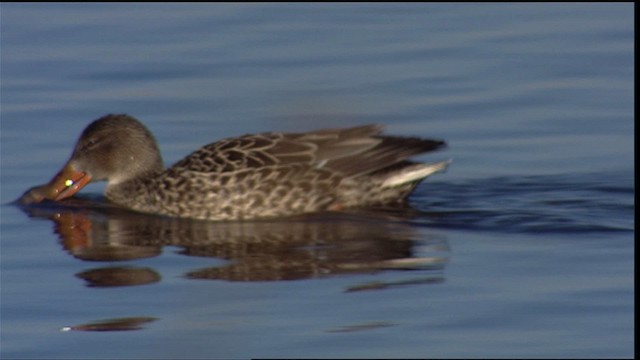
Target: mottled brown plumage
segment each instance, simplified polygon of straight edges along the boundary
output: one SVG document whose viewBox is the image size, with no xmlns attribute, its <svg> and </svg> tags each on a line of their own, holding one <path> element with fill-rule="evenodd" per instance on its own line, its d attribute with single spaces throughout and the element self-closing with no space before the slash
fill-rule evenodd
<svg viewBox="0 0 640 360">
<path fill-rule="evenodd" d="M 72 195 L 89 181 L 108 180 L 105 197 L 118 205 L 138 211 L 180 217 L 216 220 L 234 220 L 286 216 L 322 211 L 336 211 L 346 208 L 379 205 L 404 200 L 422 179 L 447 167 L 448 162 L 429 164 L 414 163 L 407 160 L 411 156 L 439 149 L 445 145 L 443 141 L 380 135 L 382 128 L 376 124 L 340 129 L 326 129 L 303 133 L 265 133 L 225 139 L 202 147 L 168 169 L 164 169 L 156 142 L 151 133 L 137 120 L 127 115 L 107 115 L 95 121 L 84 130 L 69 161 L 60 173 L 47 185 L 36 188 L 23 196 L 33 202 L 46 198 L 58 200 Z"/>
</svg>

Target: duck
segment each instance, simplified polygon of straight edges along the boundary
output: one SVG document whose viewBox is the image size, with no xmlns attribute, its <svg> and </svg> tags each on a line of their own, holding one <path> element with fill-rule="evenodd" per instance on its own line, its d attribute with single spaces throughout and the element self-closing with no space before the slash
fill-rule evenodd
<svg viewBox="0 0 640 360">
<path fill-rule="evenodd" d="M 267 132 L 223 139 L 204 146 L 165 169 L 155 137 L 138 119 L 126 114 L 108 114 L 92 122 L 83 130 L 68 160 L 57 174 L 48 183 L 28 189 L 21 198 L 23 203 L 64 200 L 74 195 L 90 182 L 107 181 L 104 195 L 107 201 L 119 207 L 139 212 L 182 218 L 209 220 L 243 220 L 284 217 L 323 212 L 337 212 L 355 208 L 365 208 L 404 202 L 419 183 L 430 175 L 446 170 L 451 160 L 432 163 L 411 162 L 410 157 L 444 148 L 447 144 L 441 140 L 382 135 L 383 126 L 374 124 L 343 128 L 335 128 L 296 133 Z"/>
</svg>

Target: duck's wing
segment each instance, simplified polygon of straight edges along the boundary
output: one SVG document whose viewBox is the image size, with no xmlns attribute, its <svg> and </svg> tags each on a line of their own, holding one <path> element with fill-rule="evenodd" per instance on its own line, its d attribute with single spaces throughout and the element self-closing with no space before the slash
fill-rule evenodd
<svg viewBox="0 0 640 360">
<path fill-rule="evenodd" d="M 438 149 L 445 145 L 443 141 L 403 137 L 381 136 L 382 127 L 378 125 L 366 125 L 358 127 L 337 129 L 326 129 L 303 133 L 266 133 L 225 139 L 208 145 L 191 154 L 172 167 L 197 172 L 227 172 L 278 165 L 302 164 L 314 168 L 320 168 L 341 174 L 346 177 L 351 177 L 375 172 L 401 162 L 414 155 Z"/>
</svg>

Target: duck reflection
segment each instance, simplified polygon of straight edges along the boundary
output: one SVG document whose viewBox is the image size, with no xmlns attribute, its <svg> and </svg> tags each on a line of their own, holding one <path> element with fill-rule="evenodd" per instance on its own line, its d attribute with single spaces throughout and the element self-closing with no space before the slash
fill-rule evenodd
<svg viewBox="0 0 640 360">
<path fill-rule="evenodd" d="M 85 324 L 70 326 L 66 326 L 60 329 L 62 331 L 105 331 L 103 332 L 112 331 L 122 331 L 139 330 L 145 327 L 144 325 L 155 321 L 159 319 L 152 317 L 141 316 L 137 317 L 115 318 L 95 321 Z"/>
<path fill-rule="evenodd" d="M 108 287 L 129 286 L 151 284 L 161 281 L 161 276 L 155 270 L 148 268 L 140 268 L 129 266 L 115 266 L 111 267 L 99 268 L 87 270 L 75 275 L 86 281 L 88 287 Z"/>
<path fill-rule="evenodd" d="M 30 217 L 53 220 L 54 228 L 64 249 L 78 259 L 93 262 L 110 262 L 154 257 L 160 255 L 166 246 L 178 247 L 181 255 L 222 259 L 227 260 L 226 264 L 187 271 L 184 276 L 190 279 L 212 279 L 232 281 L 271 281 L 305 279 L 352 273 L 369 273 L 387 269 L 410 270 L 439 270 L 447 263 L 449 254 L 446 241 L 436 237 L 425 237 L 424 230 L 417 234 L 416 227 L 406 221 L 413 215 L 409 209 L 400 209 L 362 213 L 321 214 L 280 220 L 244 222 L 215 222 L 172 218 L 136 213 L 111 206 L 101 198 L 76 197 L 60 202 L 48 202 L 20 206 Z M 107 287 L 151 284 L 161 281 L 161 275 L 154 269 L 131 266 L 110 266 L 90 269 L 76 275 L 92 287 Z M 384 288 L 395 284 L 369 286 L 365 284 L 347 290 L 354 291 Z M 416 283 L 432 283 L 441 281 L 441 275 L 435 275 L 425 279 L 418 279 Z"/>
</svg>

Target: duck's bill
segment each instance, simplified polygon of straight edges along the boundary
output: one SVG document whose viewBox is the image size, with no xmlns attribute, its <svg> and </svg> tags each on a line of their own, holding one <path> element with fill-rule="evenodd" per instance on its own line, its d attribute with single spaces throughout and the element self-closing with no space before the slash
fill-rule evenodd
<svg viewBox="0 0 640 360">
<path fill-rule="evenodd" d="M 48 184 L 35 187 L 30 189 L 24 194 L 20 200 L 23 203 L 30 203 L 39 202 L 45 199 L 57 201 L 73 196 L 76 193 L 90 182 L 91 178 L 87 173 L 74 169 L 71 164 L 66 164 L 51 180 Z"/>
<path fill-rule="evenodd" d="M 71 164 L 66 164 L 62 169 L 49 183 L 47 198 L 56 201 L 71 197 L 90 182 L 91 178 L 87 173 L 74 169 Z"/>
</svg>

